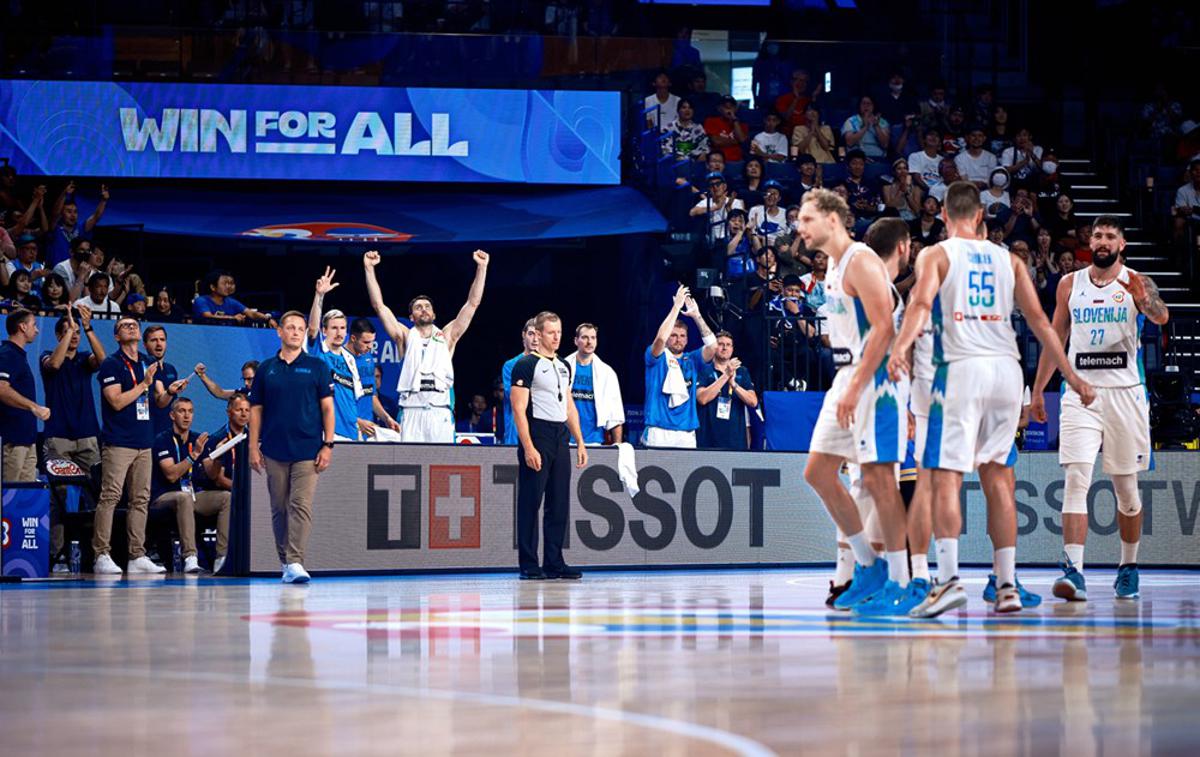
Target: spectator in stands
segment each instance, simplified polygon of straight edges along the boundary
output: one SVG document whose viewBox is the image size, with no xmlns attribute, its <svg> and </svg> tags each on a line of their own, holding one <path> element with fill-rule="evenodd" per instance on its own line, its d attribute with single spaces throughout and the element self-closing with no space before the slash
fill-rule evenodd
<svg viewBox="0 0 1200 757">
<path fill-rule="evenodd" d="M 746 279 L 747 309 L 753 311 L 757 311 L 763 308 L 767 302 L 782 291 L 782 279 L 777 270 L 777 257 L 774 247 L 767 245 L 756 252 L 755 271 Z"/>
<path fill-rule="evenodd" d="M 710 117 L 716 114 L 723 98 L 717 93 L 707 91 L 707 81 L 706 76 L 701 70 L 693 76 L 690 83 L 691 92 L 687 98 L 691 103 L 695 112 L 694 119 L 702 124 Z"/>
<path fill-rule="evenodd" d="M 923 246 L 930 246 L 938 243 L 946 227 L 941 218 L 941 201 L 931 194 L 923 200 L 920 216 L 910 224 L 910 231 L 912 239 L 918 242 Z"/>
<path fill-rule="evenodd" d="M 970 116 L 973 123 L 979 125 L 985 125 L 989 123 L 993 115 L 995 104 L 993 87 L 988 84 L 983 84 L 976 88 L 976 96 L 973 105 L 973 110 Z"/>
<path fill-rule="evenodd" d="M 985 220 L 992 220 L 1011 208 L 1011 198 L 1007 190 L 1010 182 L 1010 178 L 1007 170 L 1001 167 L 996 167 L 991 171 L 987 187 L 980 195 L 985 212 Z"/>
<path fill-rule="evenodd" d="M 225 271 L 214 271 L 205 280 L 209 295 L 197 297 L 193 302 L 193 316 L 198 322 L 209 323 L 232 323 L 240 325 L 248 321 L 266 322 L 273 327 L 277 327 L 270 315 L 247 307 L 232 296 L 236 289 L 236 283 L 232 274 Z"/>
<path fill-rule="evenodd" d="M 813 156 L 804 152 L 797 157 L 797 168 L 799 176 L 799 180 L 795 187 L 797 194 L 801 197 L 808 191 L 822 186 L 822 169 Z"/>
<path fill-rule="evenodd" d="M 789 135 L 794 134 L 794 128 L 809 123 L 806 110 L 820 95 L 822 88 L 810 89 L 810 75 L 805 69 L 795 69 L 791 75 L 791 87 L 790 91 L 779 96 L 775 101 L 775 112 L 780 114 L 783 124 L 783 131 Z"/>
<path fill-rule="evenodd" d="M 950 110 L 942 130 L 942 152 L 944 156 L 955 158 L 958 153 L 966 149 L 966 140 L 967 128 L 964 109 L 958 105 L 954 105 Z"/>
<path fill-rule="evenodd" d="M 764 130 L 754 136 L 751 145 L 751 153 L 773 162 L 782 162 L 787 159 L 789 151 L 789 144 L 787 136 L 779 132 L 779 128 L 781 121 L 779 114 L 772 111 L 767 114 L 764 119 Z"/>
<path fill-rule="evenodd" d="M 16 255 L 16 247 L 12 237 L 6 229 L 0 226 L 0 254 L 2 257 L 0 260 L 6 261 L 15 259 Z"/>
<path fill-rule="evenodd" d="M 992 172 L 998 165 L 996 156 L 984 148 L 986 137 L 984 129 L 980 124 L 971 127 L 967 135 L 967 148 L 955 156 L 955 161 L 958 172 L 964 180 L 972 182 L 982 191 L 989 186 Z"/>
<path fill-rule="evenodd" d="M 17 170 L 11 165 L 0 166 L 0 209 L 24 212 L 26 205 L 19 197 L 17 191 Z"/>
<path fill-rule="evenodd" d="M 847 169 L 848 173 L 845 183 L 850 207 L 859 223 L 865 223 L 877 217 L 882 210 L 882 199 L 880 189 L 877 182 L 865 177 L 866 157 L 860 150 L 852 150 L 847 155 Z"/>
<path fill-rule="evenodd" d="M 805 110 L 803 122 L 796 125 L 792 132 L 790 150 L 792 155 L 799 160 L 804 156 L 810 156 L 815 163 L 831 164 L 836 162 L 835 154 L 836 144 L 833 132 L 830 126 L 821 122 L 819 109 L 811 105 Z"/>
<path fill-rule="evenodd" d="M 70 180 L 56 201 L 51 216 L 51 228 L 47 241 L 47 263 L 51 268 L 70 258 L 71 242 L 77 237 L 90 238 L 94 228 L 105 212 L 109 198 L 108 186 L 102 184 L 100 188 L 100 199 L 93 213 L 84 221 L 79 221 L 79 209 L 75 199 L 75 182 Z"/>
<path fill-rule="evenodd" d="M 180 380 L 175 365 L 165 361 L 167 346 L 167 332 L 163 326 L 155 324 L 147 327 L 142 338 L 147 357 L 156 363 L 158 369 L 150 393 L 151 400 L 150 409 L 154 434 L 156 437 L 171 427 L 170 407 L 173 399 L 185 391 L 188 385 L 188 379 Z"/>
<path fill-rule="evenodd" d="M 169 287 L 163 286 L 154 293 L 153 305 L 148 314 L 149 320 L 165 323 L 183 323 L 186 315 L 177 305 L 174 296 Z"/>
<path fill-rule="evenodd" d="M 798 220 L 800 209 L 800 205 L 792 205 L 786 209 L 786 226 L 784 231 L 777 236 L 775 245 L 777 258 L 777 266 L 781 276 L 785 277 L 790 274 L 799 275 L 811 269 L 812 262 L 807 254 L 802 237 L 798 234 Z"/>
<path fill-rule="evenodd" d="M 940 152 L 942 144 L 941 132 L 936 129 L 931 129 L 925 132 L 923 139 L 923 151 L 909 154 L 908 161 L 909 170 L 913 173 L 914 182 L 927 193 L 935 186 L 941 183 L 940 165 L 942 160 Z"/>
<path fill-rule="evenodd" d="M 1049 230 L 1043 226 L 1038 229 L 1036 236 L 1036 247 L 1033 248 L 1032 253 L 1034 260 L 1044 259 L 1048 266 L 1057 252 L 1057 248 L 1053 243 L 1053 239 Z"/>
<path fill-rule="evenodd" d="M 889 77 L 887 86 L 875 95 L 876 106 L 881 116 L 893 124 L 900 124 L 910 117 L 916 117 L 920 111 L 915 95 L 906 88 L 904 75 L 898 71 L 893 71 Z"/>
<path fill-rule="evenodd" d="M 66 283 L 58 273 L 50 273 L 43 280 L 41 303 L 40 309 L 48 311 L 65 311 L 70 307 L 71 303 Z"/>
<path fill-rule="evenodd" d="M 668 136 L 662 143 L 663 154 L 673 154 L 677 160 L 704 160 L 709 152 L 709 139 L 702 126 L 694 121 L 694 109 L 689 99 L 680 99 L 677 104 L 677 116 L 666 128 Z"/>
<path fill-rule="evenodd" d="M 255 360 L 251 360 L 244 363 L 241 368 L 242 384 L 235 389 L 224 389 L 207 375 L 207 368 L 205 364 L 199 363 L 194 367 L 194 371 L 210 394 L 215 398 L 221 400 L 227 400 L 238 395 L 247 396 L 252 386 L 259 363 Z"/>
<path fill-rule="evenodd" d="M 996 245 L 1005 249 L 1009 249 L 1009 247 L 1005 242 L 1006 235 L 1003 224 L 993 221 L 986 222 L 987 238 L 991 243 Z M 1024 243 L 1019 240 L 1013 244 Z"/>
<path fill-rule="evenodd" d="M 22 234 L 17 241 L 17 257 L 5 263 L 6 279 L 10 279 L 13 273 L 19 270 L 28 272 L 35 292 L 40 292 L 41 279 L 50 272 L 43 264 L 37 261 L 38 251 L 37 239 L 31 234 Z"/>
<path fill-rule="evenodd" d="M 873 160 L 880 160 L 886 157 L 891 137 L 889 123 L 876 113 L 873 99 L 869 96 L 864 96 L 859 99 L 858 113 L 846 119 L 841 130 L 847 148 L 857 148 L 863 152 L 866 158 Z"/>
<path fill-rule="evenodd" d="M 822 250 L 810 251 L 813 269 L 799 278 L 804 294 L 804 304 L 808 315 L 815 316 L 825 302 L 824 284 L 828 265 L 828 255 Z"/>
<path fill-rule="evenodd" d="M 738 209 L 729 212 L 729 237 L 726 243 L 726 263 L 724 270 L 729 281 L 736 281 L 754 270 L 754 253 L 755 249 L 751 241 L 752 234 L 747 233 L 747 213 L 743 210 Z"/>
<path fill-rule="evenodd" d="M 1046 147 L 1043 151 L 1041 165 L 1036 184 L 1033 190 L 1039 212 L 1044 217 L 1051 215 L 1058 197 L 1069 192 L 1069 186 L 1060 173 L 1060 166 L 1056 152 L 1053 148 Z"/>
<path fill-rule="evenodd" d="M 126 306 L 126 312 L 140 320 L 146 317 L 147 309 L 147 305 L 146 298 L 140 294 L 135 292 L 127 295 L 125 302 Z"/>
<path fill-rule="evenodd" d="M 989 121 L 990 125 L 987 143 L 987 149 L 999 158 L 1005 150 L 1013 146 L 1013 140 L 1009 132 L 1008 121 L 1009 117 L 1006 107 L 998 104 L 993 107 L 991 117 Z"/>
<path fill-rule="evenodd" d="M 1027 128 L 1023 127 L 1016 132 L 1013 146 L 1007 149 L 1001 154 L 999 164 L 1008 169 L 1013 179 L 1013 187 L 1029 187 L 1035 184 L 1043 153 L 1042 148 L 1034 144 L 1031 131 Z"/>
<path fill-rule="evenodd" d="M 1033 261 L 1029 246 L 1024 240 L 1016 240 L 1008 248 L 1011 253 L 1017 255 L 1025 264 L 1029 272 L 1031 279 L 1036 281 L 1037 273 Z"/>
<path fill-rule="evenodd" d="M 47 421 L 51 416 L 51 409 L 36 403 L 36 387 L 26 351 L 29 345 L 34 344 L 38 335 L 37 319 L 32 312 L 18 307 L 6 317 L 7 340 L 0 344 L 0 438 L 3 442 L 1 475 L 4 482 L 33 482 L 37 475 L 37 454 L 35 445 L 38 433 L 37 420 Z"/>
<path fill-rule="evenodd" d="M 961 178 L 958 172 L 957 165 L 954 158 L 945 155 L 939 165 L 940 182 L 930 188 L 929 195 L 938 199 L 939 202 L 944 202 L 946 193 L 950 185 Z"/>
<path fill-rule="evenodd" d="M 735 196 L 743 200 L 744 204 L 750 208 L 762 204 L 765 180 L 765 165 L 762 159 L 758 157 L 751 157 L 743 164 L 743 174 L 740 181 L 735 186 Z"/>
<path fill-rule="evenodd" d="M 724 175 L 726 167 L 726 162 L 724 153 L 714 149 L 709 151 L 706 156 L 706 168 L 707 172 L 711 173 L 715 172 Z"/>
<path fill-rule="evenodd" d="M 763 186 L 763 204 L 752 207 L 749 212 L 748 222 L 752 235 L 752 243 L 756 249 L 764 244 L 774 246 L 778 236 L 787 229 L 786 218 L 786 212 L 779 204 L 782 194 L 782 186 L 774 180 L 769 180 Z"/>
<path fill-rule="evenodd" d="M 28 231 L 35 232 L 41 234 L 48 232 L 50 227 L 45 211 L 44 199 L 47 190 L 45 185 L 38 185 L 32 192 L 31 201 L 22 214 L 18 214 L 17 211 L 9 211 L 9 217 L 6 229 L 10 236 L 16 237 Z"/>
<path fill-rule="evenodd" d="M 762 46 L 752 67 L 752 90 L 755 102 L 764 105 L 774 102 L 779 95 L 788 89 L 794 66 L 782 54 L 779 42 L 769 38 Z"/>
<path fill-rule="evenodd" d="M 1049 231 L 1054 242 L 1061 245 L 1063 241 L 1072 238 L 1079 224 L 1078 220 L 1074 212 L 1074 202 L 1068 195 L 1062 194 L 1055 199 L 1055 210 L 1053 214 L 1045 218 L 1043 224 Z"/>
<path fill-rule="evenodd" d="M 83 305 L 91 309 L 93 313 L 108 315 L 121 314 L 121 308 L 109 298 L 109 276 L 103 273 L 96 272 L 91 274 L 87 281 L 87 296 L 81 297 L 73 303 L 76 307 Z"/>
<path fill-rule="evenodd" d="M 737 209 L 745 210 L 744 203 L 729 194 L 725 178 L 719 173 L 708 173 L 707 180 L 709 190 L 689 212 L 690 217 L 703 217 L 705 221 L 705 237 L 710 247 L 718 241 L 723 243 L 728 238 L 727 221 L 729 211 Z"/>
<path fill-rule="evenodd" d="M 882 195 L 883 203 L 889 212 L 893 212 L 908 223 L 917 219 L 920 214 L 922 202 L 924 195 L 920 187 L 916 184 L 914 175 L 910 172 L 908 161 L 904 158 L 899 158 L 892 162 L 892 179 L 882 186 Z"/>
<path fill-rule="evenodd" d="M 103 267 L 103 254 L 94 250 L 91 240 L 84 237 L 77 237 L 71 241 L 69 258 L 59 263 L 54 267 L 53 271 L 62 277 L 66 284 L 72 300 L 77 299 L 81 296 L 91 274 Z"/>
<path fill-rule="evenodd" d="M 468 415 L 457 422 L 457 433 L 467 434 L 492 433 L 495 427 L 494 418 L 485 396 L 481 394 L 474 394 L 468 405 Z"/>
<path fill-rule="evenodd" d="M 726 161 L 741 161 L 743 157 L 742 143 L 748 138 L 746 126 L 737 119 L 738 102 L 732 96 L 726 96 L 721 99 L 717 115 L 706 118 L 703 125 L 712 145 L 723 154 Z"/>
<path fill-rule="evenodd" d="M 1036 207 L 1028 190 L 1024 188 L 1018 188 L 1013 195 L 1012 207 L 1004 226 L 1006 237 L 1006 241 L 1010 244 L 1017 240 L 1022 240 L 1031 245 L 1035 244 L 1038 231 L 1041 227 L 1041 222 L 1036 211 Z"/>
<path fill-rule="evenodd" d="M 127 529 L 129 549 L 129 573 L 162 573 L 166 570 L 145 556 L 144 542 L 151 473 L 151 449 L 154 437 L 150 410 L 151 400 L 158 364 L 148 360 L 137 350 L 141 336 L 139 323 L 131 318 L 120 318 L 113 324 L 119 351 L 103 360 L 96 376 L 101 387 L 102 433 L 103 449 L 101 455 L 102 473 L 101 492 L 95 513 L 93 537 L 93 550 L 96 557 L 93 571 L 98 574 L 120 574 L 122 570 L 109 555 L 113 512 L 123 493 L 128 495 Z"/>
<path fill-rule="evenodd" d="M 519 441 L 517 428 L 512 416 L 511 390 L 512 386 L 512 372 L 517 363 L 524 357 L 531 354 L 537 350 L 539 333 L 536 323 L 536 318 L 529 318 L 524 324 L 522 332 L 522 352 L 511 358 L 503 364 L 501 374 L 504 412 L 503 417 L 503 444 L 510 445 L 517 445 Z"/>
<path fill-rule="evenodd" d="M 722 331 L 717 334 L 717 348 L 711 363 L 706 363 L 699 371 L 697 397 L 699 421 L 698 448 L 705 449 L 747 450 L 750 444 L 748 411 L 757 408 L 758 400 L 749 372 L 733 354 L 733 337 L 728 331 Z"/>
<path fill-rule="evenodd" d="M 41 310 L 42 302 L 40 297 L 32 292 L 32 280 L 29 273 L 24 270 L 17 270 L 10 275 L 9 284 L 6 291 L 7 300 L 11 303 L 10 307 L 19 307 L 34 311 Z"/>
<path fill-rule="evenodd" d="M 645 375 L 645 429 L 643 441 L 647 447 L 696 448 L 696 430 L 699 425 L 696 404 L 697 378 L 705 363 L 713 359 L 716 349 L 716 339 L 686 287 L 679 285 L 670 310 L 659 327 L 652 344 L 647 347 L 644 355 Z M 681 315 L 693 320 L 702 338 L 703 348 L 687 352 L 688 332 L 686 324 Z"/>
<path fill-rule="evenodd" d="M 1077 226 L 1074 235 L 1073 253 L 1077 263 L 1077 268 L 1081 268 L 1086 267 L 1092 263 L 1092 253 L 1090 248 L 1090 244 L 1092 233 L 1092 225 L 1087 222 L 1080 222 Z"/>
<path fill-rule="evenodd" d="M 670 91 L 671 83 L 669 75 L 664 71 L 657 74 L 653 82 L 654 93 L 645 97 L 644 104 L 645 109 L 654 108 L 657 109 L 646 114 L 646 127 L 662 131 L 667 130 L 671 124 L 675 122 L 677 117 L 677 109 L 680 98 Z"/>
<path fill-rule="evenodd" d="M 194 405 L 188 397 L 177 397 L 170 408 L 171 427 L 156 436 L 152 450 L 151 509 L 174 509 L 181 546 L 184 573 L 199 573 L 201 569 L 197 556 L 195 529 L 195 514 L 217 515 L 217 536 L 216 555 L 219 560 L 225 556 L 228 540 L 231 493 L 220 489 L 199 492 L 193 474 L 202 467 L 200 463 L 209 439 L 208 433 L 196 434 L 191 428 L 194 415 Z"/>
<path fill-rule="evenodd" d="M 133 272 L 134 265 L 126 262 L 119 254 L 113 254 L 104 269 L 112 281 L 112 286 L 109 297 L 119 304 L 124 303 L 129 294 L 139 294 L 145 297 L 146 293 L 145 287 L 139 275 Z"/>
<path fill-rule="evenodd" d="M 944 129 L 949 110 L 949 103 L 946 98 L 946 86 L 941 83 L 935 83 L 931 88 L 929 98 L 920 104 L 920 119 L 922 129 L 927 132 L 931 129 L 936 129 L 941 133 Z"/>
<path fill-rule="evenodd" d="M 1034 273 L 1033 279 L 1038 290 L 1039 298 L 1042 302 L 1043 310 L 1047 310 L 1047 298 L 1054 300 L 1056 296 L 1055 290 L 1047 291 L 1049 279 L 1053 272 L 1053 260 L 1055 253 L 1051 248 L 1051 241 L 1049 231 L 1043 228 L 1038 230 L 1036 247 L 1032 248 L 1030 253 L 1031 267 Z"/>
<path fill-rule="evenodd" d="M 1182 105 L 1170 96 L 1165 85 L 1160 82 L 1155 85 L 1153 91 L 1153 99 L 1141 108 L 1141 118 L 1143 126 L 1150 137 L 1157 139 L 1178 135 L 1183 113 Z"/>
<path fill-rule="evenodd" d="M 1187 175 L 1188 181 L 1177 189 L 1171 211 L 1173 216 L 1173 232 L 1177 241 L 1184 239 L 1190 224 L 1200 222 L 1200 157 L 1189 162 Z"/>
</svg>

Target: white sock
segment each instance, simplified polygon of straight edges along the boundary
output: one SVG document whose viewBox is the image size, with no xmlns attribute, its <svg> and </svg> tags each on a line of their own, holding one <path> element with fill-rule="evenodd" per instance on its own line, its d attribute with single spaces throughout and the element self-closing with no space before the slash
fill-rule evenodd
<svg viewBox="0 0 1200 757">
<path fill-rule="evenodd" d="M 1016 586 L 1015 571 L 1015 547 L 1011 547 L 1001 548 L 994 551 L 994 570 L 997 580 L 997 587 L 1002 587 L 1006 585 Z"/>
<path fill-rule="evenodd" d="M 1082 573 L 1084 564 L 1084 544 L 1065 544 L 1064 551 L 1074 566 L 1076 570 Z"/>
<path fill-rule="evenodd" d="M 902 588 L 907 586 L 909 582 L 909 571 L 907 550 L 899 550 L 886 552 L 886 557 L 888 564 L 889 581 L 895 581 Z"/>
<path fill-rule="evenodd" d="M 852 579 L 854 568 L 854 562 L 853 553 L 851 549 L 847 547 L 839 547 L 837 551 L 837 556 L 834 580 L 834 586 L 842 586 Z"/>
<path fill-rule="evenodd" d="M 936 546 L 937 562 L 939 574 L 939 582 L 944 584 L 957 576 L 958 570 L 958 540 L 954 538 L 939 538 L 935 540 Z"/>
<path fill-rule="evenodd" d="M 1123 540 L 1121 542 L 1121 552 L 1120 565 L 1133 564 L 1137 564 L 1137 555 L 1140 541 L 1130 543 Z"/>
<path fill-rule="evenodd" d="M 930 579 L 930 575 L 927 554 L 915 554 L 911 556 L 912 577 L 915 579 L 924 579 L 927 583 Z"/>
<path fill-rule="evenodd" d="M 846 541 L 850 546 L 857 562 L 865 567 L 869 567 L 873 565 L 876 558 L 876 554 L 863 530 L 856 534 L 847 536 Z"/>
</svg>

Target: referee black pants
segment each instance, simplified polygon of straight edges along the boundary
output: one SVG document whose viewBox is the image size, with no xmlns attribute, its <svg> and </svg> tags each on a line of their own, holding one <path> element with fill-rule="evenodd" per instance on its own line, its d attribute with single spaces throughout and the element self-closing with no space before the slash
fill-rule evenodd
<svg viewBox="0 0 1200 757">
<path fill-rule="evenodd" d="M 551 572 L 563 570 L 566 566 L 562 554 L 569 519 L 569 493 L 571 469 L 571 454 L 569 446 L 569 434 L 565 423 L 543 421 L 531 418 L 530 423 L 531 441 L 541 457 L 541 470 L 535 471 L 526 464 L 523 446 L 518 445 L 518 457 L 519 465 L 517 515 L 519 566 L 522 571 L 535 571 L 539 568 L 537 512 L 544 495 L 543 529 L 544 535 L 544 569 Z"/>
</svg>

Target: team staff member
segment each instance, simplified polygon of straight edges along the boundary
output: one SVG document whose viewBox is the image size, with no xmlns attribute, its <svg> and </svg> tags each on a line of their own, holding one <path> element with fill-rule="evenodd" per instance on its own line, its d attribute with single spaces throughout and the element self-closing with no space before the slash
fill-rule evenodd
<svg viewBox="0 0 1200 757">
<path fill-rule="evenodd" d="M 101 455 L 102 473 L 101 491 L 94 518 L 93 548 L 95 555 L 94 572 L 98 574 L 120 574 L 122 570 L 109 555 L 113 512 L 128 484 L 127 530 L 129 551 L 128 573 L 164 573 L 165 569 L 145 556 L 144 543 L 151 475 L 151 450 L 154 438 L 151 414 L 151 395 L 156 379 L 159 364 L 137 351 L 141 336 L 139 323 L 131 317 L 122 317 L 113 325 L 119 350 L 101 363 L 97 376 L 101 388 L 102 440 L 104 447 Z"/>
<path fill-rule="evenodd" d="M 250 413 L 250 403 L 246 396 L 238 394 L 230 398 L 227 403 L 227 423 L 210 436 L 202 455 L 204 465 L 196 471 L 195 476 L 202 488 L 231 491 L 233 485 L 234 467 L 237 462 L 237 447 L 232 448 L 216 459 L 211 459 L 210 455 L 218 447 L 234 438 L 246 430 Z M 218 571 L 219 567 L 214 567 L 214 572 Z"/>
<path fill-rule="evenodd" d="M 747 412 L 758 407 L 758 400 L 749 372 L 733 354 L 734 345 L 732 335 L 725 330 L 717 334 L 717 351 L 714 360 L 700 371 L 699 378 L 700 387 L 697 391 L 697 401 L 699 405 L 700 434 L 699 447 L 710 449 L 749 450 L 749 429 Z"/>
<path fill-rule="evenodd" d="M 173 403 L 170 413 L 173 424 L 172 429 L 156 437 L 152 453 L 154 463 L 151 488 L 151 506 L 155 508 L 170 508 L 175 510 L 182 551 L 184 573 L 199 573 L 200 568 L 197 556 L 195 529 L 195 513 L 206 515 L 217 515 L 217 536 L 215 572 L 223 565 L 227 547 L 231 496 L 229 491 L 215 490 L 200 490 L 200 480 L 195 474 L 203 468 L 199 464 L 210 436 L 206 433 L 197 434 L 191 430 L 194 413 L 193 403 L 188 397 L 177 397 Z"/>
<path fill-rule="evenodd" d="M 519 435 L 518 521 L 520 579 L 579 579 L 583 574 L 565 563 L 562 554 L 568 524 L 570 475 L 568 435 L 576 442 L 577 468 L 585 467 L 588 456 L 571 390 L 571 372 L 568 364 L 556 355 L 562 333 L 562 323 L 556 314 L 544 310 L 535 320 L 538 336 L 538 351 L 522 358 L 513 369 L 512 403 L 514 419 Z M 543 519 L 543 560 L 539 569 L 537 537 L 537 511 L 545 496 Z"/>
<path fill-rule="evenodd" d="M 25 350 L 38 336 L 38 328 L 35 316 L 28 310 L 18 309 L 6 318 L 7 340 L 0 344 L 0 437 L 3 441 L 2 476 L 5 482 L 32 482 L 37 477 L 37 456 L 36 452 L 37 420 L 48 420 L 51 416 L 50 409 L 35 403 L 35 383 Z"/>
<path fill-rule="evenodd" d="M 515 366 L 523 357 L 533 353 L 537 347 L 537 330 L 534 317 L 525 322 L 522 333 L 523 352 L 503 363 L 501 377 L 504 395 L 504 428 L 503 445 L 514 445 L 518 444 L 517 428 L 514 422 L 511 397 L 512 379 L 512 371 Z"/>
<path fill-rule="evenodd" d="M 716 339 L 700 313 L 687 288 L 681 285 L 674 296 L 672 308 L 660 326 L 652 345 L 647 347 L 645 355 L 645 423 L 644 442 L 647 447 L 696 448 L 696 430 L 699 425 L 696 402 L 697 377 L 704 364 L 712 360 L 716 352 Z M 685 353 L 688 337 L 686 324 L 678 317 L 681 313 L 693 319 L 699 330 L 704 344 L 702 348 Z"/>
<path fill-rule="evenodd" d="M 167 347 L 167 335 L 164 327 L 160 325 L 151 325 L 144 332 L 143 339 L 146 352 L 150 359 L 159 365 L 152 391 L 152 400 L 150 409 L 155 437 L 173 427 L 170 410 L 173 399 L 186 389 L 189 381 L 179 380 L 177 368 L 164 360 Z"/>
<path fill-rule="evenodd" d="M 306 328 L 304 316 L 297 311 L 289 311 L 281 317 L 277 331 L 281 341 L 279 353 L 261 363 L 250 393 L 249 452 L 251 468 L 260 474 L 265 471 L 271 504 L 273 530 L 284 583 L 307 583 L 311 578 L 303 566 L 304 553 L 311 529 L 312 501 L 318 477 L 330 464 L 334 443 L 335 419 L 332 378 L 327 363 L 303 352 Z"/>
<path fill-rule="evenodd" d="M 196 364 L 194 371 L 201 380 L 205 387 L 214 398 L 227 401 L 235 395 L 248 396 L 253 380 L 259 364 L 257 360 L 251 360 L 244 363 L 241 369 L 243 384 L 233 389 L 224 389 L 211 378 L 207 376 L 205 364 L 201 363 Z"/>
<path fill-rule="evenodd" d="M 332 281 L 336 271 L 327 266 L 325 273 L 316 280 L 314 297 L 309 316 L 307 338 L 307 350 L 329 365 L 334 387 L 333 401 L 335 413 L 335 432 L 337 441 L 354 441 L 360 439 L 357 404 L 363 393 L 362 382 L 357 369 L 357 361 L 345 346 L 347 333 L 347 319 L 342 311 L 334 309 L 322 316 L 323 296 L 339 285 Z"/>
<path fill-rule="evenodd" d="M 618 377 L 613 369 L 596 355 L 598 330 L 592 323 L 583 323 L 576 327 L 574 343 L 578 350 L 565 358 L 572 371 L 572 394 L 580 420 L 581 431 L 587 444 L 604 444 L 606 434 L 611 432 L 613 445 L 622 443 L 625 418 Z"/>
</svg>

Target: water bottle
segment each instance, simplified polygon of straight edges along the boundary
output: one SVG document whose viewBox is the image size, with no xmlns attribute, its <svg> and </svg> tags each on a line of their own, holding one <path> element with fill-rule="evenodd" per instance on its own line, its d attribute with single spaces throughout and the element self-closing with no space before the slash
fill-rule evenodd
<svg viewBox="0 0 1200 757">
<path fill-rule="evenodd" d="M 79 541 L 71 541 L 69 555 L 69 565 L 70 573 L 78 576 L 81 572 L 81 549 Z"/>
<path fill-rule="evenodd" d="M 180 540 L 173 540 L 173 572 L 177 574 L 182 574 L 183 570 L 183 560 Z"/>
</svg>

